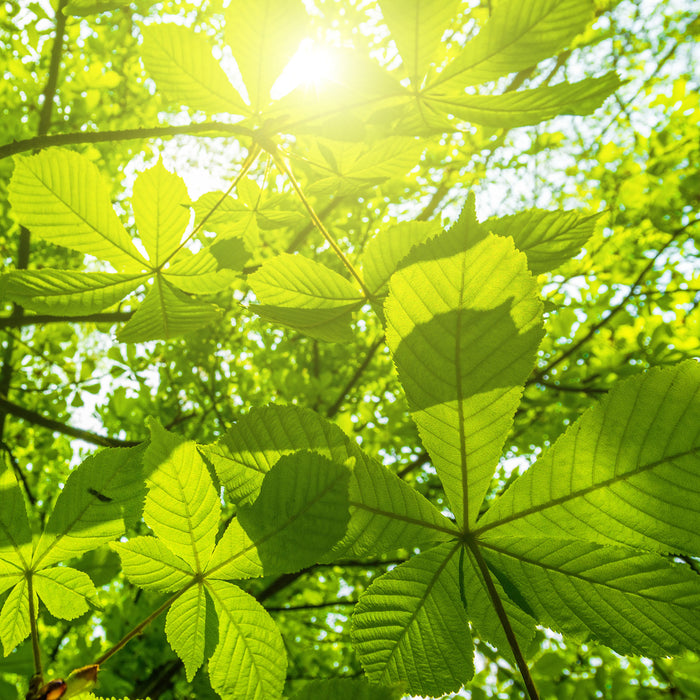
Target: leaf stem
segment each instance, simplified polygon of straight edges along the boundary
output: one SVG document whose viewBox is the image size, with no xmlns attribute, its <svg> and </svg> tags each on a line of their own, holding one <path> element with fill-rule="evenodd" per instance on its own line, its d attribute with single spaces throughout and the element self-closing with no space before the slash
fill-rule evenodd
<svg viewBox="0 0 700 700">
<path fill-rule="evenodd" d="M 539 700 L 539 694 L 536 688 L 510 622 L 492 578 L 490 572 L 476 541 L 470 538 L 466 543 L 476 561 L 486 586 L 488 593 L 511 648 L 515 657 L 516 663 L 524 682 L 529 696 L 531 700 Z"/>
<path fill-rule="evenodd" d="M 227 189 L 192 231 L 166 259 L 160 264 L 159 271 L 168 262 L 181 251 L 186 244 L 200 231 L 207 221 L 226 199 L 240 181 L 250 169 L 254 163 L 261 150 L 260 145 L 254 142 L 241 166 L 240 170 Z"/>
<path fill-rule="evenodd" d="M 39 678 L 43 685 L 43 671 L 41 657 L 41 651 L 39 645 L 39 640 L 36 616 L 36 611 L 34 603 L 33 574 L 31 571 L 27 573 L 27 581 L 29 601 L 29 613 L 32 649 L 34 664 L 34 675 Z"/>
<path fill-rule="evenodd" d="M 197 583 L 197 579 L 193 578 L 189 583 L 170 597 L 140 623 L 133 628 L 118 642 L 105 652 L 97 659 L 93 663 L 100 666 L 125 646 L 133 638 L 138 635 L 152 622 L 166 610 L 170 607 L 171 604 Z"/>
<path fill-rule="evenodd" d="M 347 257 L 321 221 L 293 174 L 291 169 L 278 150 L 274 149 L 269 151 L 280 171 L 286 175 L 292 187 L 309 214 L 313 222 L 326 241 L 358 284 L 362 291 L 365 298 L 369 300 L 373 298 L 370 292 L 356 269 Z"/>
</svg>

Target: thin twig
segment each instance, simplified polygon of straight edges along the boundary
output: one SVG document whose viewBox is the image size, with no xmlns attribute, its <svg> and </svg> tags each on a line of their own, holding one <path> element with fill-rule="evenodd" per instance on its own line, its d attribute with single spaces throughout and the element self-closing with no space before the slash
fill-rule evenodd
<svg viewBox="0 0 700 700">
<path fill-rule="evenodd" d="M 369 365 L 376 352 L 386 339 L 382 334 L 370 347 L 365 357 L 362 362 L 357 368 L 340 393 L 337 399 L 326 412 L 326 417 L 331 418 L 335 416 L 342 406 L 347 396 L 361 377 Z"/>
<path fill-rule="evenodd" d="M 22 327 L 36 325 L 42 325 L 52 323 L 111 323 L 124 322 L 129 320 L 134 313 L 131 311 L 118 311 L 72 316 L 63 316 L 47 314 L 39 314 L 28 316 L 16 317 L 12 316 L 6 317 L 0 317 L 0 329 Z"/>
</svg>

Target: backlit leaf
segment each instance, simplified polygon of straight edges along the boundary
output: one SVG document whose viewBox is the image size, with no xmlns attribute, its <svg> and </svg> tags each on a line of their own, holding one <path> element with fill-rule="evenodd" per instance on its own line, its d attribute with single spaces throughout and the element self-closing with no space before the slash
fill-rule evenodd
<svg viewBox="0 0 700 700">
<path fill-rule="evenodd" d="M 141 271 L 149 266 L 135 247 L 112 207 L 107 186 L 91 160 L 77 153 L 59 148 L 52 148 L 28 157 L 17 156 L 15 168 L 9 190 L 9 199 L 17 219 L 34 234 L 50 242 L 107 260 L 119 271 Z"/>
<path fill-rule="evenodd" d="M 205 590 L 201 583 L 188 589 L 172 603 L 167 613 L 165 629 L 166 635 L 171 647 L 182 661 L 185 667 L 186 677 L 190 683 L 193 679 L 195 674 L 204 661 L 206 613 L 207 608 Z"/>
<path fill-rule="evenodd" d="M 541 336 L 541 308 L 533 278 L 527 270 L 525 255 L 515 250 L 511 240 L 490 236 L 465 250 L 460 228 L 456 227 L 413 251 L 411 262 L 392 277 L 386 308 L 388 342 L 423 443 L 429 451 L 458 522 L 472 523 L 476 520 L 519 400 L 522 386 L 532 368 Z"/>
<path fill-rule="evenodd" d="M 92 582 L 87 574 L 72 568 L 63 566 L 58 567 L 54 566 L 37 572 L 33 578 L 34 589 L 51 614 L 60 618 L 70 620 L 81 615 L 89 609 L 88 599 L 96 599 L 97 593 Z"/>
<path fill-rule="evenodd" d="M 134 584 L 142 588 L 166 591 L 173 591 L 182 588 L 194 575 L 192 568 L 183 560 L 172 553 L 157 537 L 134 537 L 127 542 L 116 542 L 109 545 L 119 554 L 124 575 Z"/>
</svg>

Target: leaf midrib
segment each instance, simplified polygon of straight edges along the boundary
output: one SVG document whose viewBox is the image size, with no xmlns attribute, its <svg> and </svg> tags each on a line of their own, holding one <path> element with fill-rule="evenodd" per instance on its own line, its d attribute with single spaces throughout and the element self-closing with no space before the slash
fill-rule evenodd
<svg viewBox="0 0 700 700">
<path fill-rule="evenodd" d="M 594 492 L 620 482 L 625 481 L 645 472 L 672 461 L 696 454 L 700 454 L 700 444 L 686 451 L 665 456 L 660 459 L 614 476 L 610 478 L 564 495 L 551 500 L 546 503 L 533 506 L 486 524 L 472 531 L 473 536 L 477 536 L 506 523 L 523 518 L 535 513 L 539 513 L 572 500 L 586 496 Z M 498 507 L 498 502 L 494 507 Z"/>
</svg>

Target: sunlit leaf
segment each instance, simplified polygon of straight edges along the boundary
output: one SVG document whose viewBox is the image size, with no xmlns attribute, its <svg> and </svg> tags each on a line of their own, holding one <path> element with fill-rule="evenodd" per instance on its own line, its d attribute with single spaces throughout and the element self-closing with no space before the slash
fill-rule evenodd
<svg viewBox="0 0 700 700">
<path fill-rule="evenodd" d="M 23 577 L 10 591 L 0 612 L 0 637 L 6 657 L 16 646 L 30 634 L 29 613 L 29 601 L 27 579 Z M 35 605 L 39 604 L 35 593 Z"/>
<path fill-rule="evenodd" d="M 656 369 L 618 384 L 600 403 L 586 412 L 535 465 L 515 482 L 478 523 L 478 531 L 496 536 L 549 537 L 560 540 L 579 538 L 602 543 L 614 543 L 661 552 L 683 552 L 696 556 L 700 555 L 700 479 L 700 363 L 689 361 L 672 368 Z"/>
<path fill-rule="evenodd" d="M 191 681 L 204 660 L 206 613 L 207 608 L 205 590 L 201 583 L 188 589 L 172 603 L 167 613 L 165 630 L 168 641 L 185 666 L 187 680 Z"/>
<path fill-rule="evenodd" d="M 163 264 L 176 250 L 184 233 L 190 218 L 189 209 L 184 206 L 189 200 L 186 186 L 182 178 L 167 170 L 160 158 L 154 166 L 138 175 L 134 183 L 132 205 L 139 236 L 148 253 L 151 265 L 155 268 Z"/>
<path fill-rule="evenodd" d="M 95 272 L 79 272 L 46 269 L 14 271 L 4 274 L 0 280 L 0 291 L 4 297 L 36 312 L 70 316 L 89 314 L 101 311 L 113 305 L 145 282 L 147 275 L 141 274 L 119 274 Z"/>
<path fill-rule="evenodd" d="M 465 609 L 460 599 L 457 543 L 446 543 L 418 555 L 375 580 L 356 606 L 352 621 L 352 638 L 354 647 L 370 680 L 377 683 L 407 682 L 409 691 L 414 694 L 437 696 L 460 689 L 474 674 L 474 651 Z"/>
<path fill-rule="evenodd" d="M 519 400 L 522 386 L 532 368 L 541 336 L 541 308 L 533 278 L 527 270 L 525 255 L 515 250 L 511 240 L 491 236 L 464 250 L 464 238 L 458 226 L 413 251 L 411 262 L 392 277 L 387 305 L 387 339 L 423 443 L 431 455 L 458 522 L 472 523 L 476 520 Z"/>
<path fill-rule="evenodd" d="M 109 448 L 89 457 L 71 473 L 55 504 L 54 508 L 36 547 L 33 558 L 33 566 L 44 568 L 50 565 L 82 554 L 123 534 L 127 523 L 133 522 L 140 512 L 144 494 L 141 467 L 142 448 Z"/>
<path fill-rule="evenodd" d="M 144 466 L 147 476 L 148 492 L 144 508 L 144 520 L 164 544 L 175 554 L 186 562 L 198 573 L 203 571 L 214 548 L 221 510 L 220 503 L 209 473 L 193 442 L 185 440 L 165 430 L 155 421 L 150 421 L 151 441 L 144 457 Z"/>
<path fill-rule="evenodd" d="M 173 591 L 182 588 L 193 576 L 195 572 L 185 561 L 175 555 L 157 537 L 135 537 L 126 542 L 117 542 L 110 545 L 119 555 L 124 575 L 134 584 L 142 588 L 166 591 Z"/>
<path fill-rule="evenodd" d="M 213 599 L 219 622 L 218 644 L 209 662 L 209 674 L 212 686 L 222 697 L 234 700 L 265 700 L 281 696 L 286 674 L 286 656 L 283 641 L 276 626 L 263 607 L 252 597 L 233 584 L 213 580 L 206 583 L 207 589 Z"/>
<path fill-rule="evenodd" d="M 50 242 L 107 260 L 119 271 L 141 271 L 149 266 L 135 247 L 112 207 L 107 186 L 91 160 L 77 153 L 63 149 L 53 148 L 28 157 L 17 156 L 15 168 L 9 190 L 9 198 L 15 217 L 34 234 Z"/>
<path fill-rule="evenodd" d="M 58 567 L 54 566 L 40 571 L 33 576 L 34 589 L 51 614 L 57 617 L 70 620 L 81 615 L 89 609 L 88 600 L 96 598 L 97 593 L 91 580 L 84 572 L 68 567 L 62 566 Z"/>
<path fill-rule="evenodd" d="M 212 45 L 205 35 L 176 24 L 151 24 L 143 28 L 144 41 L 141 50 L 141 56 L 147 71 L 156 82 L 159 92 L 178 105 L 187 105 L 193 109 L 208 112 L 230 112 L 236 114 L 247 114 L 249 110 L 212 54 Z"/>
<path fill-rule="evenodd" d="M 122 342 L 140 342 L 157 339 L 167 339 L 190 333 L 220 317 L 220 313 L 214 305 L 194 300 L 157 275 L 145 298 L 132 317 L 118 332 L 117 337 Z"/>
</svg>

